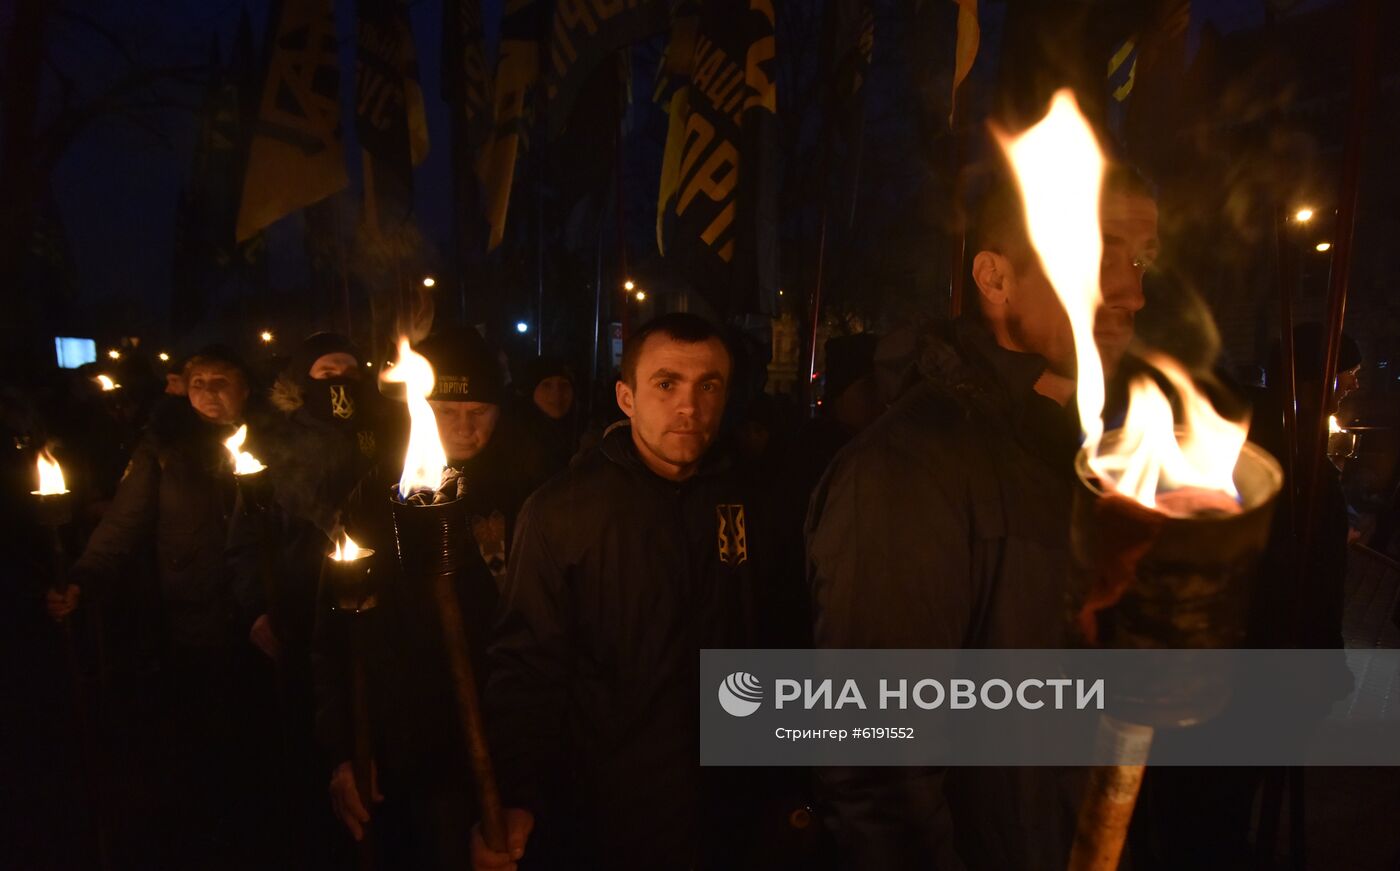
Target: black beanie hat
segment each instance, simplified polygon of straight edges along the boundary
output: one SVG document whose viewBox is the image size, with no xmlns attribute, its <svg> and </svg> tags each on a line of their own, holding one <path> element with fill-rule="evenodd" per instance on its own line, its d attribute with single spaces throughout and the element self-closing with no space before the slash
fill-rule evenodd
<svg viewBox="0 0 1400 871">
<path fill-rule="evenodd" d="M 572 372 L 566 362 L 561 358 L 550 356 L 539 356 L 528 361 L 516 381 L 516 385 L 522 396 L 530 397 L 541 382 L 550 377 L 563 377 L 573 383 L 574 379 Z"/>
<path fill-rule="evenodd" d="M 434 370 L 435 384 L 430 399 L 440 401 L 478 402 L 500 404 L 504 389 L 502 373 L 496 354 L 475 329 L 469 326 L 449 328 L 426 339 L 414 349 L 429 361 Z"/>
<path fill-rule="evenodd" d="M 351 339 L 341 334 L 327 331 L 313 334 L 304 339 L 290 359 L 285 370 L 288 375 L 297 379 L 307 378 L 310 369 L 319 358 L 325 355 L 335 353 L 345 353 L 355 358 L 358 363 L 363 363 L 365 359 L 361 350 Z"/>
</svg>

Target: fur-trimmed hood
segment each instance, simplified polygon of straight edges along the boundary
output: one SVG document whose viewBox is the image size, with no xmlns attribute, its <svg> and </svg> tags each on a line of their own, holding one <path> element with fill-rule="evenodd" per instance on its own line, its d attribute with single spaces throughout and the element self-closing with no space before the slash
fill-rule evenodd
<svg viewBox="0 0 1400 871">
<path fill-rule="evenodd" d="M 296 379 L 285 373 L 278 376 L 268 393 L 269 401 L 273 407 L 284 414 L 289 415 L 293 413 L 304 405 L 304 398 L 303 389 Z"/>
</svg>

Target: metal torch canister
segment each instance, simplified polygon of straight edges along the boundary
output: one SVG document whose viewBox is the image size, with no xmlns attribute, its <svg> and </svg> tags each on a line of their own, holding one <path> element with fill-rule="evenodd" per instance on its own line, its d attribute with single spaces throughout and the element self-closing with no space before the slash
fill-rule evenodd
<svg viewBox="0 0 1400 871">
<path fill-rule="evenodd" d="M 1071 613 L 1079 628 L 1099 647 L 1125 649 L 1213 649 L 1238 647 L 1245 639 L 1256 564 L 1268 543 L 1274 506 L 1283 481 L 1279 463 L 1256 445 L 1245 443 L 1233 476 L 1241 500 L 1238 512 L 1210 512 L 1187 516 L 1170 516 L 1106 492 L 1091 469 L 1087 453 L 1081 450 L 1075 466 L 1079 481 L 1073 503 L 1071 527 Z M 1116 709 L 1128 721 L 1157 728 L 1187 726 L 1208 720 L 1223 708 L 1230 695 L 1229 677 L 1213 669 L 1167 668 L 1150 670 L 1129 697 L 1118 697 Z M 1110 448 L 1118 434 L 1109 433 L 1103 443 Z M 1177 655 L 1169 663 L 1183 662 L 1185 658 Z"/>
<path fill-rule="evenodd" d="M 65 549 L 60 530 L 71 521 L 73 508 L 73 495 L 71 491 L 66 490 L 60 493 L 48 493 L 32 492 L 36 507 L 36 519 L 49 533 L 53 566 L 53 586 L 61 593 L 67 590 L 67 570 Z"/>
<path fill-rule="evenodd" d="M 471 661 L 465 625 L 454 585 L 455 573 L 475 550 L 464 501 L 458 499 L 431 505 L 406 504 L 398 499 L 398 486 L 391 486 L 390 501 L 399 559 L 407 581 L 427 584 L 439 615 L 464 740 L 476 782 L 481 813 L 481 833 L 486 845 L 497 852 L 504 852 L 506 845 L 504 818 L 486 738 L 479 694 Z"/>
</svg>

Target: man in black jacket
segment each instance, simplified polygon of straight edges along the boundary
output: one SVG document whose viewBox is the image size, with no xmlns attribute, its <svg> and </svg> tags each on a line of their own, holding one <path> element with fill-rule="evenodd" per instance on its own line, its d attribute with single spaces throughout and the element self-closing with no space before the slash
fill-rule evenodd
<svg viewBox="0 0 1400 871">
<path fill-rule="evenodd" d="M 323 611 L 316 641 L 317 721 L 319 735 L 335 761 L 329 788 L 333 811 L 357 841 L 371 816 L 371 800 L 385 803 L 372 814 L 385 867 L 458 869 L 467 865 L 474 792 L 459 727 L 436 608 L 422 579 L 403 577 L 398 571 L 389 516 L 389 485 L 386 479 L 345 520 L 359 542 L 377 549 L 375 572 L 381 576 L 377 607 L 368 613 L 366 661 L 375 755 L 374 795 L 360 796 L 353 776 L 345 623 Z M 479 554 L 458 572 L 456 588 L 479 685 L 485 685 L 485 643 L 497 605 L 509 532 L 522 503 L 544 477 L 538 452 L 505 412 L 503 376 L 494 351 L 470 327 L 436 333 L 414 349 L 433 365 L 436 386 L 429 398 L 448 461 L 467 481 L 464 497 L 473 528 L 467 547 Z M 403 461 L 401 453 L 384 459 L 389 478 L 397 478 Z"/>
<path fill-rule="evenodd" d="M 816 643 L 827 648 L 1053 648 L 1062 646 L 1062 596 L 1067 570 L 1068 520 L 1079 428 L 1066 406 L 1073 392 L 1074 350 L 1069 322 L 1027 241 L 1018 198 L 1008 185 L 988 201 L 972 271 L 976 293 L 975 316 L 935 328 L 923 337 L 916 383 L 883 416 L 838 454 L 812 498 L 807 525 Z M 856 868 L 1064 868 L 1073 831 L 1073 783 L 1051 768 L 825 769 L 825 819 L 842 848 L 845 865 Z M 1132 337 L 1134 314 L 1143 305 L 1142 273 L 1156 253 L 1156 206 L 1139 182 L 1118 172 L 1108 178 L 1102 203 L 1104 304 L 1095 331 L 1107 366 L 1119 360 Z"/>
<path fill-rule="evenodd" d="M 630 420 L 612 426 L 599 444 L 531 497 L 522 511 L 491 655 L 493 672 L 485 698 L 492 744 L 510 831 L 508 853 L 489 851 L 477 833 L 472 840 L 476 868 L 514 868 L 529 842 L 530 866 L 576 869 L 737 867 L 732 826 L 741 824 L 744 795 L 736 789 L 717 794 L 713 777 L 698 765 L 698 651 L 705 647 L 743 647 L 751 637 L 753 586 L 763 564 L 756 524 L 745 513 L 751 496 L 722 453 L 712 449 L 723 413 L 734 362 L 715 326 L 697 316 L 671 313 L 641 328 L 629 340 L 615 397 Z M 723 821 L 715 813 L 723 808 L 735 816 Z"/>
</svg>

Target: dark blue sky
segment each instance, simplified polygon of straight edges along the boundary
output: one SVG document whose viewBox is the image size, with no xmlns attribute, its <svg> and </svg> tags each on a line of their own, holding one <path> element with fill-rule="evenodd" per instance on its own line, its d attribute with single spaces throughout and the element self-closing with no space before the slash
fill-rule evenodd
<svg viewBox="0 0 1400 871">
<path fill-rule="evenodd" d="M 189 180 L 197 120 L 191 109 L 200 99 L 199 89 L 186 89 L 181 98 L 190 108 L 170 108 L 152 119 L 174 147 L 161 146 L 150 133 L 122 118 L 103 118 L 86 131 L 58 164 L 52 190 L 75 266 L 80 306 L 89 306 L 108 298 L 143 299 L 157 320 L 162 318 L 171 287 L 176 203 L 181 189 Z M 233 43 L 242 9 L 248 8 L 257 40 L 262 40 L 270 3 L 247 0 L 163 0 L 148 2 L 88 2 L 86 13 L 119 38 L 143 64 L 155 67 L 205 64 L 215 34 L 225 55 Z M 440 0 L 418 0 L 411 7 L 432 140 L 429 158 L 418 170 L 416 204 L 423 235 L 440 246 L 446 239 L 449 222 L 447 142 L 448 114 L 438 92 Z M 93 94 L 123 74 L 127 63 L 111 43 L 79 25 L 59 19 L 50 33 L 50 57 L 71 78 L 75 95 Z M 292 292 L 305 282 L 299 226 L 294 218 L 276 226 L 268 239 L 273 287 Z M 1226 31 L 1261 25 L 1265 0 L 1196 0 L 1193 5 L 1193 33 L 1209 22 Z M 337 28 L 341 38 L 343 117 L 349 120 L 354 63 L 354 0 L 337 0 Z M 50 73 L 43 101 L 51 108 L 56 105 L 58 89 Z M 488 29 L 499 15 L 499 0 L 485 0 Z M 1305 0 L 1296 9 L 1325 5 L 1336 0 Z M 346 125 L 353 144 L 353 124 Z M 352 156 L 352 174 L 359 163 Z M 984 44 L 984 54 L 996 46 Z"/>
</svg>

